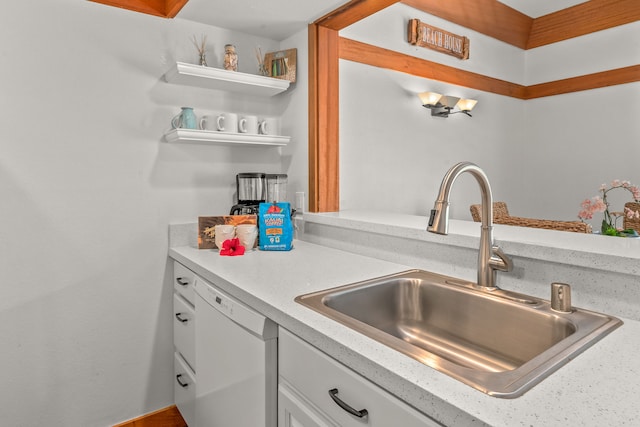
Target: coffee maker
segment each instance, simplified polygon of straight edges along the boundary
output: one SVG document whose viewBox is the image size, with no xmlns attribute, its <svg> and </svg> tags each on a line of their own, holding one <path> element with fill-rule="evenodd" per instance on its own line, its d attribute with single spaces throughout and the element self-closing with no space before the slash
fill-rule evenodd
<svg viewBox="0 0 640 427">
<path fill-rule="evenodd" d="M 240 173 L 236 175 L 237 193 L 237 203 L 231 208 L 230 215 L 243 215 L 258 214 L 259 204 L 265 201 L 266 197 L 266 173 Z"/>
</svg>

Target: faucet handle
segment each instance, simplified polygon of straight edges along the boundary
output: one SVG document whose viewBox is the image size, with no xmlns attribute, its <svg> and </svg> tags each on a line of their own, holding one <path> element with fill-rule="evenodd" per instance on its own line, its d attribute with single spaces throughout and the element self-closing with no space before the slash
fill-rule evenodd
<svg viewBox="0 0 640 427">
<path fill-rule="evenodd" d="M 508 272 L 513 269 L 513 263 L 510 257 L 505 254 L 499 246 L 494 245 L 492 248 L 492 255 L 489 262 L 493 270 L 498 270 Z"/>
</svg>

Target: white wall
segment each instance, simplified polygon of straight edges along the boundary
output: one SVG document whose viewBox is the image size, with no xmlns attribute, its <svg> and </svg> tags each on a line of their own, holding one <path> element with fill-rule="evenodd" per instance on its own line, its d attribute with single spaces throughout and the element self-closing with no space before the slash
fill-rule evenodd
<svg viewBox="0 0 640 427">
<path fill-rule="evenodd" d="M 637 83 L 525 101 L 363 65 L 340 61 L 341 208 L 360 208 L 426 215 L 431 208 L 443 175 L 451 165 L 464 160 L 476 162 L 486 171 L 491 181 L 495 200 L 506 200 L 513 215 L 552 219 L 575 220 L 581 200 L 596 195 L 600 184 L 618 178 L 640 183 L 637 165 L 640 131 L 636 118 L 640 116 L 640 100 Z M 361 41 L 458 68 L 521 84 L 532 84 L 636 64 L 640 62 L 639 22 L 528 51 L 524 51 L 401 4 L 396 4 L 342 31 L 341 36 Z M 406 42 L 406 21 L 416 17 L 425 22 L 471 39 L 471 58 L 464 61 L 424 48 L 412 46 Z M 416 94 L 427 90 L 479 100 L 471 119 L 460 114 L 444 119 L 429 117 L 429 111 L 421 107 Z M 468 205 L 479 202 L 479 192 L 473 178 L 462 176 L 452 195 L 452 217 L 470 219 Z"/>
<path fill-rule="evenodd" d="M 199 114 L 224 109 L 263 115 L 303 116 L 297 111 L 307 94 L 305 81 L 269 102 L 217 92 L 168 84 L 160 79 L 173 60 L 196 62 L 191 36 L 208 35 L 209 65 L 218 67 L 224 43 L 237 44 L 241 71 L 255 72 L 254 46 L 266 51 L 280 47 L 280 43 L 176 19 L 168 20 L 85 1 L 63 0 L 48 2 L 25 0 L 9 4 L 0 16 L 0 115 L 3 125 L 0 140 L 0 336 L 0 363 L 5 367 L 0 402 L 3 426 L 106 426 L 173 404 L 171 287 L 167 264 L 167 225 L 171 222 L 193 222 L 200 215 L 226 214 L 233 201 L 236 173 L 245 171 L 286 172 L 298 158 L 296 147 L 306 147 L 306 133 L 286 124 L 285 129 L 305 138 L 291 143 L 282 162 L 279 148 L 245 148 L 165 143 L 162 137 L 180 106 L 191 105 Z"/>
</svg>

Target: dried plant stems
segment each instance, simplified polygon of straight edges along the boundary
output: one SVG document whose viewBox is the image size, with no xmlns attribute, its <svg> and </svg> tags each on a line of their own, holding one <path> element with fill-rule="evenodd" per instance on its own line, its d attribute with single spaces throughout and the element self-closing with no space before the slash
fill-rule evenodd
<svg viewBox="0 0 640 427">
<path fill-rule="evenodd" d="M 206 47 L 207 36 L 202 34 L 201 39 L 202 40 L 198 43 L 195 34 L 192 39 L 194 45 L 198 51 L 199 54 L 202 55 L 205 53 Z"/>
</svg>

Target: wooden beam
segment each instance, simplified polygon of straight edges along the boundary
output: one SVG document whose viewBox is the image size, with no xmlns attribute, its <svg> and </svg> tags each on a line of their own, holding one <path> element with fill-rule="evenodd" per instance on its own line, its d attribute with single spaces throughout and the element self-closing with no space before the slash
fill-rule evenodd
<svg viewBox="0 0 640 427">
<path fill-rule="evenodd" d="M 361 20 L 400 1 L 401 0 L 353 0 L 333 11 L 314 22 L 317 25 L 325 27 L 337 31 L 344 29 L 352 24 Z"/>
<path fill-rule="evenodd" d="M 341 59 L 392 70 L 460 86 L 467 87 L 524 100 L 563 94 L 640 81 L 640 65 L 626 67 L 529 86 L 525 86 L 452 67 L 345 38 L 339 38 L 339 54 Z"/>
<path fill-rule="evenodd" d="M 338 35 L 337 31 L 311 23 L 309 27 L 309 206 L 310 212 L 334 212 L 339 210 L 339 104 Z"/>
<path fill-rule="evenodd" d="M 594 89 L 616 85 L 636 82 L 640 81 L 640 65 L 635 65 L 627 67 L 595 73 L 581 76 L 543 83 L 526 87 L 525 92 L 525 99 L 532 99 Z"/>
<path fill-rule="evenodd" d="M 94 2 L 107 5 L 121 8 L 138 12 L 166 18 L 174 18 L 177 14 L 188 1 L 189 0 L 89 0 Z"/>
<path fill-rule="evenodd" d="M 640 20 L 640 0 L 591 0 L 572 7 L 544 16 L 535 19 L 531 30 L 526 48 L 529 49 L 584 35 Z"/>
<path fill-rule="evenodd" d="M 189 0 L 166 0 L 165 9 L 165 16 L 168 18 L 174 18 L 186 4 Z"/>
<path fill-rule="evenodd" d="M 445 0 L 402 0 L 402 3 L 414 8 L 505 42 L 525 50 L 533 22 L 532 18 L 513 9 L 496 0 Z"/>
<path fill-rule="evenodd" d="M 501 95 L 524 99 L 525 93 L 525 87 L 521 85 L 463 70 L 404 54 L 345 38 L 340 38 L 339 49 L 340 58 L 347 60 L 401 72 L 429 79 L 472 88 Z"/>
</svg>

